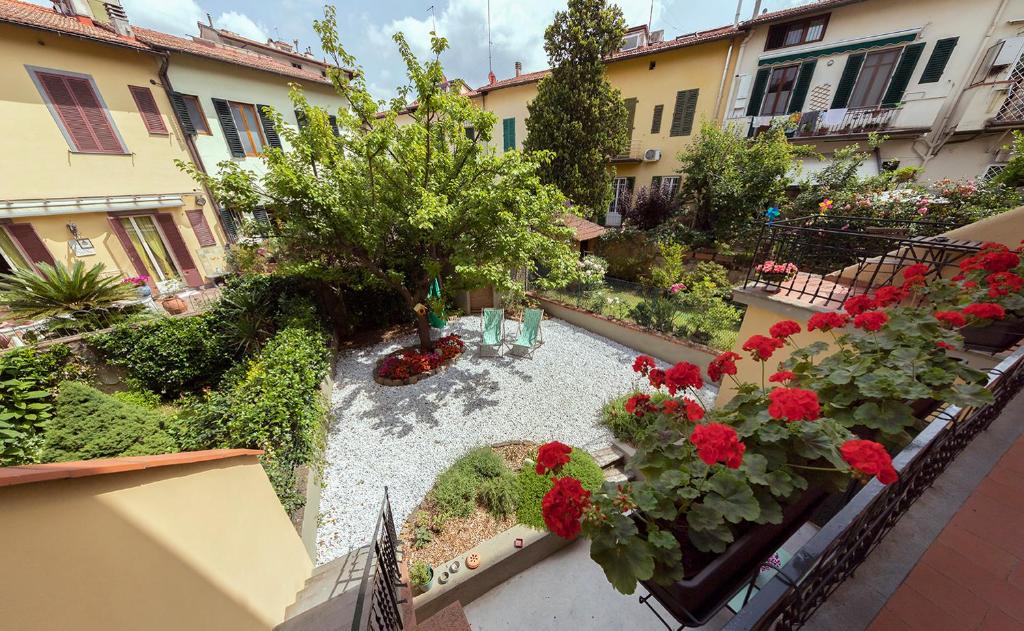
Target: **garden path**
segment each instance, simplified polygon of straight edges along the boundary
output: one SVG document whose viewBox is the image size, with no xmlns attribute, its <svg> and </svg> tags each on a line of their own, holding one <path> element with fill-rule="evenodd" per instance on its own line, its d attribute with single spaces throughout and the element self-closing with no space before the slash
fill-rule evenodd
<svg viewBox="0 0 1024 631">
<path fill-rule="evenodd" d="M 451 323 L 449 332 L 459 333 L 467 343 L 465 354 L 446 371 L 410 386 L 386 387 L 375 383 L 370 376 L 377 360 L 388 352 L 415 343 L 414 336 L 347 352 L 338 359 L 321 500 L 318 536 L 318 563 L 325 563 L 370 539 L 384 489 L 387 484 L 398 528 L 433 485 L 436 476 L 472 447 L 511 440 L 560 441 L 591 450 L 607 445 L 612 435 L 598 421 L 600 407 L 638 381 L 630 366 L 638 352 L 560 320 L 545 320 L 542 326 L 545 344 L 529 359 L 510 356 L 478 358 L 479 316 L 468 316 Z M 713 386 L 701 398 L 710 403 L 715 399 Z M 509 336 L 516 332 L 516 324 L 505 323 Z"/>
</svg>

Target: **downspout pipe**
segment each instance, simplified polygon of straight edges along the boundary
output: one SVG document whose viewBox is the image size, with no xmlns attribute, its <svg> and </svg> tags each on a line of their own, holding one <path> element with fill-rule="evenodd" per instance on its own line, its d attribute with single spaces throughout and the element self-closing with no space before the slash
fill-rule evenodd
<svg viewBox="0 0 1024 631">
<path fill-rule="evenodd" d="M 161 58 L 158 74 L 161 85 L 169 101 L 173 104 L 173 98 L 174 90 L 167 72 L 170 60 L 170 52 L 163 51 L 155 53 Z M 176 113 L 172 117 L 185 140 L 185 144 L 191 159 L 202 173 L 209 175 L 206 169 L 193 137 L 181 129 Z M 219 204 L 205 183 L 200 184 L 215 213 L 217 221 L 225 238 L 225 250 L 230 241 L 229 233 L 224 223 Z"/>
</svg>

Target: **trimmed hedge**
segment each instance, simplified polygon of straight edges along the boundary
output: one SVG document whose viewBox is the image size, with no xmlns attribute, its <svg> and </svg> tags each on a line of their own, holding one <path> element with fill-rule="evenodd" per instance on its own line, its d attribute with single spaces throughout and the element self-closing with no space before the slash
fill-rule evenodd
<svg viewBox="0 0 1024 631">
<path fill-rule="evenodd" d="M 161 413 L 119 400 L 81 382 L 67 381 L 60 385 L 54 419 L 47 422 L 43 438 L 43 461 L 53 462 L 173 453 L 178 451 L 176 443 L 167 431 L 167 417 Z"/>
<path fill-rule="evenodd" d="M 530 462 L 525 462 L 516 479 L 516 514 L 519 522 L 523 524 L 539 530 L 547 530 L 542 515 L 542 502 L 544 495 L 553 487 L 550 477 L 537 474 Z M 570 455 L 570 462 L 563 467 L 558 477 L 573 477 L 579 480 L 585 489 L 594 492 L 601 488 L 604 478 L 602 470 L 590 454 L 574 447 Z M 536 461 L 536 451 L 532 459 Z"/>
</svg>

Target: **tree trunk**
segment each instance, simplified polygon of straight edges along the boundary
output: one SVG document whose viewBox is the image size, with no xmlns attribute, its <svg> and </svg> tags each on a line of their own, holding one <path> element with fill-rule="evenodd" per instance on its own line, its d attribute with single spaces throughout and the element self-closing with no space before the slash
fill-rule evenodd
<svg viewBox="0 0 1024 631">
<path fill-rule="evenodd" d="M 431 338 L 430 326 L 428 321 L 426 315 L 422 315 L 416 314 L 417 331 L 420 339 L 420 344 L 421 348 L 424 352 L 433 350 L 434 344 Z"/>
</svg>

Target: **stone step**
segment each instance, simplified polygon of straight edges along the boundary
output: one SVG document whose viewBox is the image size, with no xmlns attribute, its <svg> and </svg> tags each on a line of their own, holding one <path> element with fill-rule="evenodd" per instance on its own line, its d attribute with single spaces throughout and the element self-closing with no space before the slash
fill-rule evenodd
<svg viewBox="0 0 1024 631">
<path fill-rule="evenodd" d="M 459 602 L 455 601 L 429 618 L 415 626 L 415 631 L 471 631 L 472 628 Z"/>
<path fill-rule="evenodd" d="M 286 619 L 300 616 L 304 613 L 324 605 L 330 601 L 347 599 L 339 597 L 349 594 L 356 594 L 361 583 L 370 550 L 368 545 L 351 551 L 346 555 L 314 569 L 304 588 L 297 595 L 295 602 L 286 609 Z M 338 603 L 332 603 L 332 606 L 326 609 L 333 611 Z"/>
<path fill-rule="evenodd" d="M 622 469 L 618 467 L 611 467 L 604 470 L 604 477 L 605 481 L 615 483 L 622 483 L 628 481 L 628 477 Z"/>
<path fill-rule="evenodd" d="M 608 446 L 591 452 L 591 454 L 599 466 L 603 469 L 611 466 L 621 461 L 623 456 L 611 446 Z"/>
</svg>

